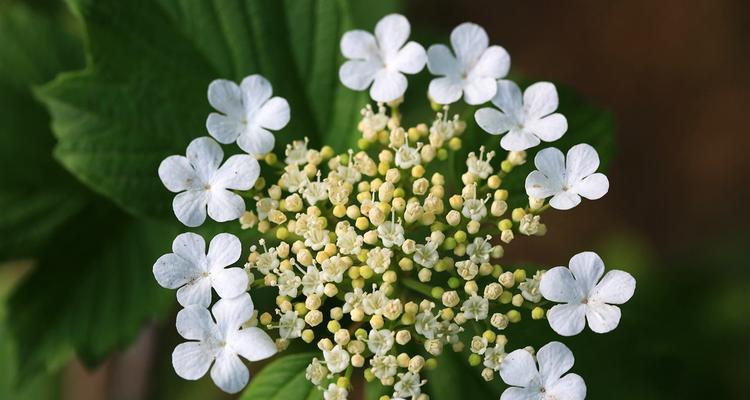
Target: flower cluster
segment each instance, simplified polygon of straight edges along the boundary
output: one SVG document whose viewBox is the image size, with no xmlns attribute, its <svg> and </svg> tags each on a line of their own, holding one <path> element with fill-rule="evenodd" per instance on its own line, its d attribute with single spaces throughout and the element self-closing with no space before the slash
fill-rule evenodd
<svg viewBox="0 0 750 400">
<path fill-rule="evenodd" d="M 490 45 L 484 29 L 472 23 L 461 24 L 451 34 L 452 49 L 438 44 L 427 49 L 409 39 L 410 25 L 402 15 L 388 15 L 377 24 L 374 35 L 358 30 L 346 33 L 340 42 L 343 55 L 349 59 L 340 69 L 341 83 L 355 90 L 369 90 L 377 105 L 362 108 L 358 149 L 337 154 L 331 146 L 313 149 L 305 139 L 288 144 L 282 158 L 270 152 L 274 146 L 273 130 L 284 128 L 290 116 L 288 102 L 272 95 L 271 83 L 255 74 L 238 85 L 218 79 L 208 87 L 209 103 L 221 113 L 210 113 L 206 125 L 210 135 L 190 142 L 186 156 L 167 157 L 158 172 L 168 190 L 175 192 L 174 213 L 187 227 L 201 226 L 207 215 L 217 222 L 236 221 L 243 229 L 258 232 L 261 238 L 245 244 L 247 259 L 238 265 L 243 248 L 239 238 L 226 232 L 212 238 L 207 251 L 204 238 L 192 232 L 177 236 L 172 251 L 154 264 L 154 275 L 161 286 L 177 290 L 177 300 L 184 308 L 177 316 L 177 331 L 188 340 L 173 351 L 174 370 L 184 379 L 199 379 L 211 367 L 211 378 L 226 392 L 238 392 L 248 383 L 248 371 L 238 356 L 254 362 L 271 356 L 296 340 L 316 345 L 320 355 L 310 360 L 305 377 L 322 390 L 326 400 L 347 399 L 354 370 L 389 388 L 393 398 L 425 400 L 425 371 L 437 367 L 437 357 L 445 351 L 466 352 L 470 365 L 481 366 L 481 376 L 488 381 L 498 377 L 510 386 L 501 399 L 584 399 L 587 388 L 579 375 L 565 373 L 573 366 L 573 355 L 565 345 L 554 341 L 535 351 L 531 346 L 508 352 L 509 338 L 502 333 L 528 313 L 535 320 L 547 318 L 552 329 L 564 337 L 581 333 L 587 321 L 593 332 L 609 332 L 619 324 L 621 305 L 632 296 L 636 283 L 630 274 L 614 270 L 605 275 L 603 262 L 594 252 L 575 254 L 568 266 L 530 272 L 502 264 L 506 249 L 518 235 L 541 236 L 548 231 L 540 216 L 548 209 L 568 210 L 586 199 L 598 199 L 608 191 L 608 179 L 600 172 L 597 151 L 586 143 L 571 147 L 566 154 L 551 146 L 536 153 L 533 172 L 526 177 L 526 206 L 511 208 L 505 181 L 526 159 L 528 149 L 560 138 L 567 130 L 566 118 L 556 111 L 559 99 L 552 83 L 534 83 L 523 92 L 505 77 L 511 62 L 504 48 Z M 459 152 L 468 122 L 450 114 L 449 105 L 463 98 L 469 105 L 495 104 L 475 111 L 476 124 L 492 135 L 504 134 L 499 149 L 480 147 L 466 156 L 464 172 L 453 180 L 450 162 Z M 404 74 L 418 74 L 425 66 L 437 76 L 429 85 L 430 101 L 441 105 L 433 122 L 404 126 L 399 109 L 407 84 Z M 256 311 L 249 293 L 256 290 L 273 290 L 277 300 L 271 309 Z M 236 143 L 248 154 L 230 156 L 222 165 L 223 153 L 218 143 Z M 259 177 L 260 160 L 277 175 L 272 181 Z M 214 292 L 220 298 L 209 310 Z"/>
</svg>

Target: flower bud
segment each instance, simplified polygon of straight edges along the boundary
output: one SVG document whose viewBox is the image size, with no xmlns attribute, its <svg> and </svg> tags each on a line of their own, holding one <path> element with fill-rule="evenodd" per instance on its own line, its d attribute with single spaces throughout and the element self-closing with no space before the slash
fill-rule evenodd
<svg viewBox="0 0 750 400">
<path fill-rule="evenodd" d="M 447 291 L 442 294 L 442 298 L 441 299 L 443 304 L 447 307 L 454 307 L 458 305 L 460 301 L 460 297 L 456 291 Z"/>
<path fill-rule="evenodd" d="M 425 363 L 425 361 L 423 357 L 419 355 L 415 355 L 417 356 L 412 357 L 408 364 L 408 370 L 413 373 L 417 373 L 424 367 Z"/>
<path fill-rule="evenodd" d="M 420 179 L 415 180 L 413 184 L 413 188 L 412 189 L 415 195 L 424 195 L 427 191 L 429 187 L 429 183 L 427 179 L 423 178 L 418 178 Z"/>
<path fill-rule="evenodd" d="M 339 329 L 334 335 L 334 341 L 338 344 L 344 346 L 349 343 L 350 339 L 350 334 L 348 330 L 346 329 Z"/>
<path fill-rule="evenodd" d="M 505 243 L 509 243 L 514 239 L 514 235 L 512 230 L 503 230 L 501 233 L 501 241 Z"/>
<path fill-rule="evenodd" d="M 443 349 L 443 345 L 441 341 L 438 339 L 429 339 L 424 342 L 424 347 L 427 352 L 435 356 L 437 356 L 441 354 Z"/>
<path fill-rule="evenodd" d="M 484 290 L 484 297 L 489 300 L 494 300 L 498 299 L 503 292 L 503 287 L 499 283 L 493 282 L 486 286 Z"/>
<path fill-rule="evenodd" d="M 404 345 L 408 343 L 411 339 L 411 335 L 409 331 L 407 330 L 401 330 L 396 333 L 395 339 L 396 341 L 399 345 Z"/>
<path fill-rule="evenodd" d="M 494 378 L 494 372 L 492 369 L 488 368 L 484 368 L 481 373 L 482 378 L 486 381 L 489 382 L 493 380 Z"/>
<path fill-rule="evenodd" d="M 491 215 L 498 217 L 502 216 L 507 210 L 508 207 L 506 202 L 503 200 L 494 200 L 491 205 L 490 210 Z"/>
<path fill-rule="evenodd" d="M 515 280 L 514 275 L 512 272 L 508 271 L 500 275 L 499 279 L 499 283 L 506 288 L 512 288 L 515 284 Z"/>
<path fill-rule="evenodd" d="M 491 318 L 490 321 L 491 325 L 499 330 L 502 330 L 506 328 L 508 324 L 508 319 L 505 314 L 499 313 L 494 313 Z"/>
</svg>

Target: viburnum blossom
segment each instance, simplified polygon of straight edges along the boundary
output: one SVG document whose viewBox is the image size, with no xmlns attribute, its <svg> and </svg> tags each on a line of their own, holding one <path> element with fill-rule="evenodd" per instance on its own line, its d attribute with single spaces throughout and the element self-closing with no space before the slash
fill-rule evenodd
<svg viewBox="0 0 750 400">
<path fill-rule="evenodd" d="M 348 88 L 359 91 L 364 90 L 371 86 L 370 95 L 373 100 L 380 102 L 389 102 L 400 98 L 407 89 L 407 81 L 404 74 L 416 74 L 422 70 L 426 62 L 426 56 L 424 48 L 416 42 L 407 42 L 410 32 L 410 24 L 404 16 L 397 14 L 392 14 L 382 18 L 375 27 L 375 35 L 362 30 L 355 30 L 347 32 L 342 37 L 340 46 L 342 54 L 349 60 L 342 65 L 339 71 L 340 80 Z"/>
<path fill-rule="evenodd" d="M 582 331 L 587 321 L 593 332 L 606 333 L 616 328 L 620 321 L 621 311 L 615 304 L 623 304 L 631 298 L 635 290 L 635 279 L 625 271 L 613 270 L 604 275 L 604 263 L 595 252 L 583 252 L 572 257 L 568 267 L 554 267 L 543 275 L 540 284 L 541 294 L 548 300 L 565 304 L 555 305 L 549 310 L 547 317 L 553 330 L 564 336 L 576 335 Z"/>
<path fill-rule="evenodd" d="M 501 148 L 510 151 L 522 151 L 538 145 L 541 141 L 550 142 L 559 139 L 567 130 L 567 120 L 562 114 L 554 112 L 558 107 L 558 96 L 554 85 L 548 82 L 539 82 L 531 85 L 522 94 L 517 84 L 509 80 L 499 80 L 497 84 L 497 89 L 492 102 L 499 110 L 489 107 L 479 109 L 475 114 L 476 121 L 481 128 L 490 134 L 497 135 L 506 133 L 501 140 Z"/>
<path fill-rule="evenodd" d="M 248 276 L 242 268 L 226 268 L 239 260 L 241 253 L 241 242 L 236 236 L 226 233 L 220 233 L 211 240 L 207 255 L 203 237 L 193 233 L 183 233 L 175 238 L 172 246 L 173 252 L 160 257 L 153 266 L 153 273 L 158 283 L 165 288 L 177 289 L 177 300 L 183 307 L 195 304 L 207 307 L 211 304 L 211 288 L 215 290 L 221 298 L 233 298 L 245 292 L 248 286 Z"/>
<path fill-rule="evenodd" d="M 472 23 L 463 23 L 455 28 L 452 32 L 450 38 L 453 51 L 443 44 L 432 45 L 427 51 L 428 68 L 432 74 L 440 76 L 431 81 L 429 87 L 429 96 L 436 102 L 442 104 L 450 104 L 459 100 L 462 96 L 467 104 L 475 105 L 485 103 L 494 97 L 497 89 L 495 81 L 507 75 L 510 67 L 510 56 L 504 48 L 494 45 L 489 47 L 489 39 L 485 30 L 481 27 Z"/>
<path fill-rule="evenodd" d="M 223 222 L 237 219 L 245 210 L 245 203 L 240 196 L 232 192 L 232 190 L 248 190 L 255 184 L 261 170 L 257 160 L 247 155 L 233 155 L 221 166 L 224 154 L 220 146 L 213 140 L 207 137 L 199 137 L 190 143 L 184 156 L 171 156 L 162 161 L 158 169 L 159 176 L 167 189 L 177 194 L 173 202 L 173 210 L 178 220 L 187 226 L 194 227 L 201 225 L 205 220 L 207 210 L 209 216 L 216 221 Z"/>
<path fill-rule="evenodd" d="M 272 97 L 272 86 L 267 79 L 259 75 L 252 75 L 243 79 L 239 86 L 233 82 L 221 79 L 212 81 L 208 89 L 208 101 L 219 113 L 211 113 L 208 117 L 206 123 L 207 130 L 217 141 L 226 144 L 236 141 L 240 148 L 251 155 L 262 155 L 271 151 L 275 143 L 275 136 L 269 131 L 277 131 L 283 129 L 290 120 L 290 110 L 288 102 L 282 97 Z"/>
<path fill-rule="evenodd" d="M 586 395 L 586 385 L 580 376 L 572 373 L 566 374 L 572 367 L 574 363 L 574 357 L 571 351 L 563 344 L 559 342 L 551 342 L 539 349 L 536 356 L 537 363 L 531 353 L 525 349 L 516 350 L 507 355 L 501 364 L 500 375 L 505 383 L 512 386 L 504 391 L 500 399 L 505 400 L 583 400 Z"/>
<path fill-rule="evenodd" d="M 220 299 L 213 307 L 211 313 L 205 308 L 199 305 L 190 305 L 178 313 L 176 322 L 177 330 L 182 337 L 191 341 L 178 345 L 173 351 L 172 362 L 176 373 L 184 379 L 196 380 L 204 376 L 213 363 L 210 374 L 212 379 L 218 387 L 229 393 L 239 392 L 247 383 L 249 378 L 248 370 L 239 357 L 240 356 L 250 361 L 259 361 L 270 357 L 277 352 L 276 346 L 267 333 L 256 327 L 240 328 L 252 316 L 254 308 L 250 295 L 244 294 L 233 299 Z"/>
<path fill-rule="evenodd" d="M 173 355 L 174 370 L 185 379 L 198 379 L 208 371 L 220 389 L 234 394 L 248 383 L 248 372 L 240 357 L 255 361 L 289 348 L 314 350 L 303 376 L 329 400 L 343 400 L 354 392 L 351 376 L 358 374 L 390 395 L 390 399 L 429 400 L 428 371 L 440 367 L 445 351 L 465 355 L 486 382 L 500 377 L 511 387 L 502 394 L 504 400 L 579 400 L 586 395 L 584 380 L 574 374 L 564 375 L 573 365 L 573 356 L 565 346 L 554 341 L 538 350 L 536 363 L 522 330 L 507 329 L 514 324 L 547 318 L 554 331 L 566 335 L 580 332 L 588 318 L 593 331 L 604 332 L 616 327 L 620 315 L 617 307 L 632 296 L 635 282 L 626 272 L 612 271 L 603 277 L 602 261 L 585 252 L 573 258 L 569 268 L 528 270 L 503 259 L 519 235 L 531 238 L 547 234 L 545 214 L 550 208 L 569 209 L 580 202 L 580 196 L 595 199 L 607 192 L 608 180 L 596 170 L 600 162 L 594 148 L 584 144 L 572 147 L 566 158 L 554 147 L 527 154 L 526 149 L 561 136 L 566 130 L 565 118 L 555 112 L 558 100 L 554 87 L 546 82 L 530 86 L 523 96 L 516 85 L 500 79 L 507 73 L 510 58 L 501 47 L 489 45 L 485 30 L 473 24 L 462 24 L 450 35 L 454 53 L 444 45 L 430 47 L 430 70 L 441 76 L 432 81 L 429 95 L 436 114 L 424 123 L 407 123 L 400 108 L 407 85 L 404 74 L 421 71 L 427 58 L 421 45 L 407 41 L 411 29 L 405 17 L 394 14 L 380 20 L 373 35 L 363 31 L 346 32 L 340 46 L 348 59 L 339 72 L 343 85 L 358 90 L 369 89 L 377 104 L 366 104 L 359 112 L 357 147 L 336 152 L 333 142 L 314 149 L 307 138 L 295 138 L 279 153 L 260 154 L 273 151 L 274 140 L 268 129 L 280 129 L 289 119 L 288 105 L 271 97 L 271 84 L 258 74 L 246 78 L 240 86 L 221 80 L 211 83 L 208 100 L 223 114 L 212 113 L 207 122 L 210 133 L 225 144 L 236 143 L 251 155 L 232 156 L 220 167 L 223 156 L 220 145 L 208 137 L 191 142 L 187 157 L 173 156 L 165 160 L 158 171 L 169 191 L 180 192 L 175 200 L 175 215 L 189 226 L 201 225 L 207 213 L 218 222 L 232 220 L 233 226 L 213 238 L 207 252 L 202 236 L 186 232 L 175 239 L 172 252 L 161 257 L 154 266 L 154 275 L 161 286 L 176 289 L 179 302 L 184 308 L 177 316 L 177 330 L 190 342 L 179 345 Z M 480 146 L 462 152 L 465 143 L 483 142 L 486 138 L 468 137 L 467 122 L 446 105 L 462 98 L 471 105 L 491 100 L 502 110 L 481 109 L 475 118 L 493 134 L 509 132 L 501 141 L 505 150 Z M 526 176 L 525 192 L 517 183 L 524 179 L 522 165 L 533 155 L 537 170 Z M 268 169 L 260 179 L 257 158 Z M 248 291 L 259 295 L 257 312 Z M 231 267 L 243 256 L 242 268 Z M 218 299 L 209 313 L 214 291 Z"/>
<path fill-rule="evenodd" d="M 609 189 L 609 181 L 603 173 L 595 173 L 599 166 L 599 158 L 595 149 L 587 144 L 579 144 L 571 148 L 565 157 L 561 151 L 555 148 L 549 148 L 539 151 L 534 160 L 537 170 L 531 172 L 526 179 L 526 191 L 529 196 L 539 199 L 544 199 L 553 196 L 549 203 L 551 207 L 561 210 L 566 210 L 574 207 L 580 203 L 582 197 L 593 200 L 603 197 Z"/>
</svg>

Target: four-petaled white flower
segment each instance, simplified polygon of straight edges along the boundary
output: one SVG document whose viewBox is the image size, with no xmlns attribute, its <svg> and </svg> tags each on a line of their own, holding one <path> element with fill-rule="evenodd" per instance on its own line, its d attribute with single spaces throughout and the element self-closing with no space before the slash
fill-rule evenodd
<svg viewBox="0 0 750 400">
<path fill-rule="evenodd" d="M 506 50 L 499 46 L 489 46 L 488 35 L 482 27 L 472 23 L 463 23 L 455 28 L 452 32 L 450 38 L 455 56 L 447 46 L 440 44 L 430 46 L 427 53 L 429 70 L 432 74 L 441 76 L 430 81 L 428 92 L 433 101 L 442 104 L 450 104 L 460 99 L 462 95 L 467 104 L 475 105 L 485 103 L 495 96 L 497 88 L 496 81 L 507 75 L 510 67 L 510 57 Z"/>
<path fill-rule="evenodd" d="M 538 369 L 532 355 L 525 349 L 516 350 L 505 357 L 500 366 L 500 374 L 503 381 L 512 386 L 505 390 L 501 396 L 500 400 L 583 400 L 586 395 L 586 385 L 579 375 L 572 373 L 564 375 L 574 365 L 574 357 L 571 351 L 563 344 L 559 342 L 551 342 L 539 349 L 536 356 L 539 367 Z"/>
<path fill-rule="evenodd" d="M 239 147 L 246 152 L 255 156 L 266 154 L 273 149 L 275 142 L 275 137 L 269 130 L 277 131 L 285 127 L 290 119 L 290 110 L 288 102 L 282 97 L 272 97 L 272 86 L 267 79 L 259 75 L 252 75 L 243 79 L 239 86 L 233 82 L 221 79 L 215 80 L 209 85 L 208 92 L 209 104 L 223 114 L 211 113 L 207 118 L 206 127 L 211 135 L 221 143 L 228 144 L 236 141 Z"/>
<path fill-rule="evenodd" d="M 340 80 L 348 88 L 359 91 L 367 89 L 372 84 L 370 91 L 371 98 L 378 102 L 389 102 L 402 97 L 407 87 L 407 80 L 403 74 L 416 74 L 423 69 L 427 58 L 423 46 L 413 41 L 406 43 L 410 33 L 410 24 L 404 16 L 397 14 L 391 14 L 383 18 L 376 24 L 374 37 L 371 33 L 361 30 L 355 30 L 347 32 L 343 35 L 340 45 L 342 54 L 349 60 L 340 67 L 339 74 Z"/>
<path fill-rule="evenodd" d="M 572 257 L 568 267 L 555 267 L 545 273 L 542 277 L 540 284 L 541 294 L 548 300 L 565 304 L 554 305 L 547 313 L 547 317 L 553 330 L 564 336 L 576 335 L 583 330 L 587 320 L 592 332 L 605 333 L 617 328 L 621 315 L 620 308 L 611 304 L 622 304 L 628 301 L 634 293 L 636 281 L 629 273 L 618 270 L 611 270 L 602 278 L 605 269 L 603 261 L 595 252 L 582 252 Z"/>
<path fill-rule="evenodd" d="M 548 82 L 540 82 L 533 84 L 526 89 L 522 95 L 519 86 L 509 80 L 499 80 L 497 84 L 497 92 L 491 102 L 501 110 L 488 107 L 477 110 L 475 114 L 475 120 L 482 129 L 491 134 L 496 135 L 507 133 L 501 140 L 501 148 L 510 151 L 521 151 L 538 145 L 541 141 L 550 142 L 559 139 L 567 130 L 568 126 L 566 118 L 561 114 L 555 112 L 558 107 L 558 96 L 555 86 Z"/>
<path fill-rule="evenodd" d="M 609 181 L 603 173 L 595 173 L 599 166 L 599 157 L 595 149 L 587 144 L 579 144 L 572 147 L 565 157 L 561 151 L 555 148 L 542 149 L 536 156 L 534 160 L 537 170 L 533 171 L 527 176 L 525 184 L 527 194 L 537 199 L 544 199 L 551 196 L 550 206 L 559 210 L 568 210 L 579 204 L 582 196 L 591 200 L 595 200 L 604 196 L 609 188 Z"/>
<path fill-rule="evenodd" d="M 224 154 L 218 143 L 207 137 L 200 137 L 193 140 L 187 148 L 186 156 L 172 155 L 161 161 L 158 171 L 159 176 L 166 188 L 173 193 L 178 193 L 173 200 L 173 210 L 178 220 L 188 227 L 197 227 L 205 221 L 207 208 L 209 217 L 219 222 L 225 222 L 239 218 L 245 210 L 245 201 L 231 190 L 248 190 L 253 187 L 260 173 L 259 162 L 249 155 L 234 155 L 228 158 L 224 164 L 220 166 Z"/>
<path fill-rule="evenodd" d="M 177 300 L 182 306 L 197 305 L 208 307 L 211 302 L 211 291 L 212 287 L 221 298 L 233 298 L 245 292 L 248 286 L 248 275 L 242 268 L 225 268 L 239 260 L 242 251 L 240 241 L 236 236 L 226 233 L 219 234 L 211 240 L 207 255 L 204 238 L 199 235 L 192 233 L 184 233 L 177 236 L 172 245 L 173 253 L 166 254 L 160 257 L 153 266 L 153 273 L 158 283 L 165 288 L 177 289 Z"/>
<path fill-rule="evenodd" d="M 241 329 L 242 324 L 251 318 L 254 308 L 252 300 L 248 293 L 233 299 L 222 299 L 216 302 L 212 309 L 214 320 L 207 309 L 198 305 L 189 306 L 179 312 L 176 321 L 177 330 L 182 337 L 191 341 L 180 344 L 175 348 L 172 357 L 173 366 L 177 374 L 184 379 L 196 380 L 204 376 L 213 362 L 210 374 L 212 379 L 219 388 L 229 393 L 239 392 L 247 383 L 249 378 L 248 370 L 239 357 L 243 357 L 250 361 L 258 361 L 270 357 L 278 351 L 274 342 L 263 330 L 256 327 Z"/>
</svg>

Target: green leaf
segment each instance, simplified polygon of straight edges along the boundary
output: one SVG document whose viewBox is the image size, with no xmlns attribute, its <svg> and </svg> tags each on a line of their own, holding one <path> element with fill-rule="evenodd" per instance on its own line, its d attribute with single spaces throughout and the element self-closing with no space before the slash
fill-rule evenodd
<svg viewBox="0 0 750 400">
<path fill-rule="evenodd" d="M 33 99 L 29 87 L 50 80 L 58 71 L 80 67 L 83 58 L 74 36 L 62 28 L 60 22 L 49 16 L 39 14 L 19 2 L 0 7 L 0 121 L 0 143 L 0 174 L 5 185 L 0 197 L 0 238 L 0 260 L 32 256 L 49 238 L 53 231 L 83 207 L 85 203 L 82 187 L 58 164 L 51 157 L 54 139 L 49 126 L 49 118 L 45 108 Z"/>
<path fill-rule="evenodd" d="M 499 378 L 487 383 L 480 375 L 481 371 L 480 367 L 471 367 L 467 362 L 468 353 L 455 353 L 451 351 L 445 351 L 438 359 L 438 367 L 425 373 L 425 377 L 428 381 L 427 388 L 431 399 L 440 400 L 485 399 L 498 399 L 502 390 Z"/>
<path fill-rule="evenodd" d="M 159 181 L 156 173 L 159 162 L 168 155 L 183 153 L 191 139 L 205 134 L 205 118 L 212 111 L 206 100 L 206 89 L 211 80 L 221 78 L 237 80 L 254 73 L 263 74 L 273 83 L 275 94 L 287 98 L 292 110 L 292 119 L 287 128 L 277 134 L 277 153 L 292 139 L 309 136 L 315 145 L 325 141 L 343 142 L 341 137 L 355 131 L 357 109 L 365 102 L 353 100 L 359 95 L 340 86 L 337 78 L 339 36 L 351 23 L 347 13 L 348 2 L 343 0 L 289 1 L 239 0 L 203 1 L 139 0 L 128 2 L 116 0 L 70 0 L 76 12 L 83 21 L 87 38 L 88 66 L 79 72 L 63 74 L 37 92 L 53 115 L 53 130 L 60 141 L 54 153 L 64 166 L 87 185 L 136 215 L 171 216 L 170 197 Z"/>
<path fill-rule="evenodd" d="M 123 347 L 135 338 L 144 322 L 164 312 L 174 303 L 174 293 L 159 287 L 153 278 L 150 266 L 159 255 L 163 253 L 176 233 L 175 229 L 155 223 L 135 221 L 109 204 L 97 204 L 83 211 L 61 228 L 61 232 L 38 259 L 36 267 L 12 294 L 8 306 L 8 323 L 17 343 L 20 379 L 27 379 L 38 371 L 57 367 L 53 361 L 63 358 L 73 349 L 86 364 L 93 366 L 114 348 Z"/>
<path fill-rule="evenodd" d="M 322 393 L 305 378 L 305 370 L 315 355 L 314 353 L 299 353 L 280 357 L 271 362 L 252 378 L 249 385 L 241 396 L 241 400 L 310 400 L 322 398 Z"/>
</svg>

